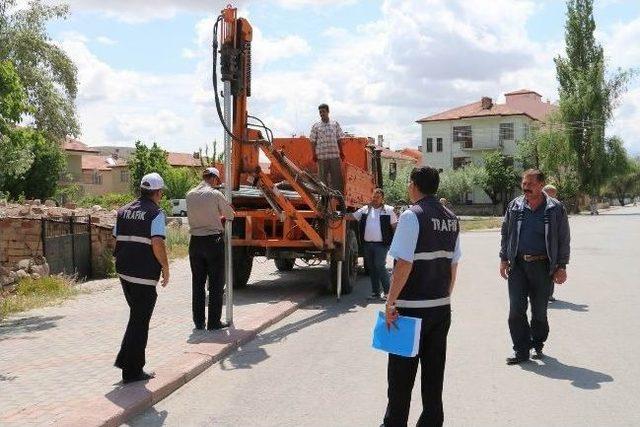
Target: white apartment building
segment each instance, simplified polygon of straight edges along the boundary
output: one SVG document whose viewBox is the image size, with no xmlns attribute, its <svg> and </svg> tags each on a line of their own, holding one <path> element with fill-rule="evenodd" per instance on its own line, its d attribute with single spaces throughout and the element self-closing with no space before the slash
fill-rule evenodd
<svg viewBox="0 0 640 427">
<path fill-rule="evenodd" d="M 426 164 L 444 171 L 461 167 L 469 163 L 482 164 L 483 154 L 488 151 L 500 150 L 507 156 L 514 156 L 516 152 L 516 142 L 527 134 L 532 125 L 544 122 L 547 115 L 556 108 L 552 103 L 542 101 L 540 94 L 532 90 L 524 89 L 505 94 L 505 104 L 495 104 L 491 98 L 485 97 L 476 102 L 458 107 L 416 120 L 421 126 L 421 135 L 423 157 Z M 490 203 L 490 200 L 482 190 L 478 189 L 466 197 L 471 203 Z"/>
</svg>

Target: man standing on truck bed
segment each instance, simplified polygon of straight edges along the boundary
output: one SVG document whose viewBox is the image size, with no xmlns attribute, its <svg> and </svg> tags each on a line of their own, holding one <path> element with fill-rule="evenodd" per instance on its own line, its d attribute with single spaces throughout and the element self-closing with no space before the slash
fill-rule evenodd
<svg viewBox="0 0 640 427">
<path fill-rule="evenodd" d="M 320 179 L 331 188 L 343 192 L 344 186 L 341 166 L 342 150 L 339 144 L 339 139 L 345 136 L 338 122 L 330 120 L 329 115 L 329 106 L 323 103 L 318 107 L 321 120 L 313 125 L 310 132 L 310 138 L 314 151 L 314 159 L 318 164 Z"/>
<path fill-rule="evenodd" d="M 190 229 L 189 256 L 192 275 L 192 307 L 193 319 L 196 329 L 205 329 L 205 284 L 208 278 L 209 300 L 207 330 L 221 329 L 228 326 L 220 321 L 222 310 L 224 283 L 224 230 L 221 219 L 223 217 L 227 220 L 233 220 L 235 213 L 221 192 L 213 187 L 221 184 L 219 170 L 210 166 L 203 171 L 203 180 L 199 185 L 189 191 L 186 196 L 187 212 Z"/>
</svg>

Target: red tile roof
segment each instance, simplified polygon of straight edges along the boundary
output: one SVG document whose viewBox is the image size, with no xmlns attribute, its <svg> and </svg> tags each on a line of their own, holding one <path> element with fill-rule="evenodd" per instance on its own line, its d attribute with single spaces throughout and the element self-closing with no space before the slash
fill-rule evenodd
<svg viewBox="0 0 640 427">
<path fill-rule="evenodd" d="M 423 162 L 422 161 L 423 155 L 421 151 L 417 149 L 409 148 L 404 148 L 399 150 L 398 151 L 398 152 L 404 155 L 414 158 L 419 163 Z"/>
<path fill-rule="evenodd" d="M 401 153 L 396 151 L 391 150 L 386 148 L 382 148 L 381 151 L 381 157 L 384 158 L 391 158 L 401 160 L 416 162 L 416 158 Z"/>
<path fill-rule="evenodd" d="M 535 91 L 527 89 L 522 89 L 518 90 L 510 92 L 503 94 L 506 96 L 511 95 L 530 94 L 535 94 L 539 96 L 540 97 L 542 97 L 542 95 Z"/>
<path fill-rule="evenodd" d="M 109 157 L 108 156 L 90 155 L 82 155 L 81 160 L 82 158 L 82 170 L 99 170 L 106 171 L 110 170 L 110 165 L 108 161 Z"/>
<path fill-rule="evenodd" d="M 466 118 L 504 116 L 523 115 L 535 120 L 543 121 L 547 115 L 555 109 L 555 105 L 541 101 L 541 95 L 534 91 L 524 89 L 517 91 L 504 94 L 507 101 L 503 104 L 492 103 L 490 108 L 486 109 L 482 108 L 482 101 L 479 101 L 458 107 L 417 120 L 418 123 L 425 122 L 452 120 L 457 120 Z"/>
<path fill-rule="evenodd" d="M 91 148 L 85 144 L 78 140 L 68 136 L 63 144 L 63 149 L 66 151 L 82 152 L 89 153 L 99 153 L 99 151 Z"/>
<path fill-rule="evenodd" d="M 167 159 L 168 164 L 172 166 L 176 166 L 201 167 L 202 165 L 200 159 L 193 158 L 193 154 L 187 153 L 179 153 L 169 152 Z"/>
</svg>

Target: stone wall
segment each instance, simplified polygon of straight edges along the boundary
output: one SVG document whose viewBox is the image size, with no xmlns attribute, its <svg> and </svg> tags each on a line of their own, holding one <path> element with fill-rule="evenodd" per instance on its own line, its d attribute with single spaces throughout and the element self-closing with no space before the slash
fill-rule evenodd
<svg viewBox="0 0 640 427">
<path fill-rule="evenodd" d="M 91 231 L 92 274 L 94 278 L 103 278 L 113 273 L 113 262 L 112 255 L 115 248 L 115 239 L 112 234 L 113 226 L 93 225 Z"/>
<path fill-rule="evenodd" d="M 17 218 L 0 218 L 0 266 L 11 268 L 20 261 L 26 258 L 33 258 L 43 255 L 43 248 L 41 236 L 42 228 L 40 219 Z"/>
</svg>

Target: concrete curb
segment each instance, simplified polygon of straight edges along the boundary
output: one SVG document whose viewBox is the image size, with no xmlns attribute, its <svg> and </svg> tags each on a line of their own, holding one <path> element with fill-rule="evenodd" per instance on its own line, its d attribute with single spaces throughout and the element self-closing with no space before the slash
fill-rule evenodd
<svg viewBox="0 0 640 427">
<path fill-rule="evenodd" d="M 255 338 L 260 332 L 283 319 L 301 307 L 307 304 L 322 294 L 319 290 L 309 293 L 302 293 L 291 296 L 290 300 L 282 301 L 267 307 L 258 314 L 238 320 L 236 325 L 223 335 L 217 336 L 203 334 L 202 339 L 192 344 L 193 348 L 172 360 L 165 366 L 156 370 L 156 377 L 147 382 L 118 387 L 106 395 L 93 399 L 76 403 L 73 409 L 68 410 L 54 421 L 54 425 L 86 427 L 93 426 L 108 427 L 119 426 L 128 419 L 160 401 L 238 348 Z M 211 337 L 215 340 L 208 341 Z"/>
</svg>

